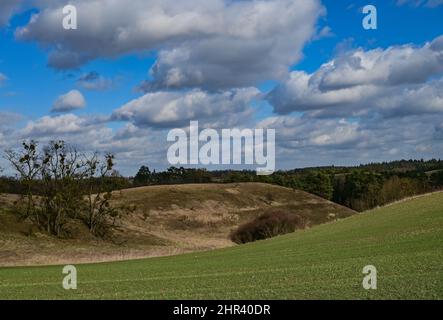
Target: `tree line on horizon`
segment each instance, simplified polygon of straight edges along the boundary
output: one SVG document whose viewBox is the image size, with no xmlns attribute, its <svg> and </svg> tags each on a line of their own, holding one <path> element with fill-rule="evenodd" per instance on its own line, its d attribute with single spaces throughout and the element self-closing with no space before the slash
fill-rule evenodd
<svg viewBox="0 0 443 320">
<path fill-rule="evenodd" d="M 82 184 L 87 184 L 90 194 L 105 194 L 111 191 L 141 186 L 179 184 L 260 182 L 272 184 L 308 192 L 358 211 L 362 211 L 408 197 L 429 192 L 443 188 L 443 160 L 438 159 L 422 160 L 402 160 L 389 162 L 373 163 L 350 167 L 340 166 L 317 167 L 278 171 L 268 176 L 258 176 L 254 170 L 221 170 L 209 171 L 205 169 L 176 167 L 171 167 L 163 171 L 151 170 L 148 166 L 142 165 L 134 177 L 124 177 L 114 169 L 114 164 L 102 175 L 93 172 L 86 178 L 82 176 Z M 15 177 L 0 177 L 0 193 L 29 194 L 39 195 L 43 192 L 45 180 L 35 176 L 31 185 L 27 182 L 28 178 L 19 172 Z M 65 148 L 65 144 L 59 143 Z"/>
<path fill-rule="evenodd" d="M 146 166 L 142 166 L 129 184 L 136 186 L 199 183 L 226 183 L 257 182 L 274 184 L 289 188 L 302 190 L 308 192 L 358 211 L 363 211 L 411 196 L 443 189 L 443 161 L 439 159 L 426 160 L 404 160 L 380 163 L 373 163 L 352 167 L 318 167 L 280 171 L 268 176 L 258 176 L 253 170 L 234 171 L 230 170 L 208 171 L 204 169 L 195 169 L 171 167 L 164 171 L 152 171 Z"/>
</svg>

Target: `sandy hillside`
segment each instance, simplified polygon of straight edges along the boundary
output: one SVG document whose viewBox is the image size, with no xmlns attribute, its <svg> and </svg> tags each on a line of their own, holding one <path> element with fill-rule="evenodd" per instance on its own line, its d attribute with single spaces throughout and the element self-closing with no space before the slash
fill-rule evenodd
<svg viewBox="0 0 443 320">
<path fill-rule="evenodd" d="M 8 195 L 0 196 L 0 266 L 17 265 L 56 264 L 107 261 L 167 255 L 225 247 L 234 245 L 228 238 L 230 232 L 239 225 L 265 212 L 276 210 L 302 215 L 313 225 L 349 216 L 356 212 L 305 192 L 267 184 L 253 183 L 238 183 L 236 184 L 210 184 L 159 186 L 143 187 L 114 192 L 114 202 L 136 205 L 136 211 L 123 219 L 114 234 L 112 241 L 97 239 L 89 235 L 82 225 L 71 225 L 72 239 L 66 240 L 54 238 L 40 231 L 25 221 L 18 221 L 10 207 L 11 202 L 18 198 Z"/>
</svg>

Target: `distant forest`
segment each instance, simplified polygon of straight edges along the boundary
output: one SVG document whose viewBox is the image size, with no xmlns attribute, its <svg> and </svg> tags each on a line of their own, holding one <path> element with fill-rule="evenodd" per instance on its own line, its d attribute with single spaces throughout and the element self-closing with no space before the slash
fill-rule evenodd
<svg viewBox="0 0 443 320">
<path fill-rule="evenodd" d="M 126 188 L 155 185 L 202 183 L 224 183 L 257 182 L 274 184 L 290 188 L 303 190 L 343 205 L 358 211 L 363 211 L 411 196 L 443 189 L 443 161 L 439 159 L 425 160 L 406 160 L 378 163 L 373 163 L 352 167 L 317 167 L 280 171 L 268 176 L 257 176 L 255 171 L 236 171 L 228 170 L 208 171 L 204 169 L 194 169 L 171 167 L 164 171 L 150 170 L 148 166 L 142 166 L 133 178 L 123 177 L 115 171 L 107 177 L 106 189 L 118 190 Z M 0 180 L 0 192 L 7 193 L 22 193 L 23 185 L 15 178 L 3 176 Z M 34 193 L 38 194 L 38 185 Z"/>
<path fill-rule="evenodd" d="M 147 166 L 142 166 L 137 174 L 131 182 L 134 186 L 164 184 L 203 183 L 216 182 L 220 183 L 257 182 L 269 183 L 291 188 L 303 190 L 359 211 L 363 211 L 369 209 L 411 196 L 441 189 L 443 188 L 443 161 L 434 159 L 429 161 L 419 160 L 407 160 L 379 163 L 373 163 L 352 167 L 318 167 L 279 171 L 269 176 L 257 176 L 255 171 L 207 171 L 203 169 L 189 169 L 172 167 L 165 171 L 160 172 L 150 171 Z"/>
</svg>

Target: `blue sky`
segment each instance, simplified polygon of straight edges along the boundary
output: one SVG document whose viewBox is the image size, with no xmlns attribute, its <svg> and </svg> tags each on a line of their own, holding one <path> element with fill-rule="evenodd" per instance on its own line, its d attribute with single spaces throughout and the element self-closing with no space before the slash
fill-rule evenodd
<svg viewBox="0 0 443 320">
<path fill-rule="evenodd" d="M 159 36 L 137 25 L 131 26 L 132 13 L 138 20 L 141 16 L 127 9 L 128 20 L 122 15 L 117 22 L 99 27 L 95 39 L 84 20 L 82 1 L 70 1 L 79 7 L 79 30 L 67 35 L 62 33 L 49 17 L 49 12 L 60 12 L 66 2 L 56 1 L 13 1 L 0 7 L 0 11 L 13 10 L 7 17 L 0 15 L 0 76 L 0 114 L 4 120 L 0 122 L 0 147 L 6 148 L 32 134 L 43 141 L 60 136 L 78 144 L 89 143 L 86 149 L 110 150 L 121 155 L 121 171 L 130 174 L 140 164 L 149 163 L 158 168 L 165 167 L 163 134 L 166 130 L 189 123 L 189 116 L 213 126 L 276 126 L 280 146 L 278 163 L 281 168 L 335 164 L 352 164 L 401 158 L 438 157 L 442 151 L 440 135 L 443 131 L 441 84 L 443 53 L 426 47 L 426 43 L 436 42 L 432 49 L 439 46 L 437 38 L 443 34 L 443 1 L 326 1 L 292 2 L 295 17 L 278 16 L 273 23 L 269 16 L 282 8 L 277 4 L 286 0 L 268 1 L 278 3 L 262 16 L 270 21 L 254 21 L 262 27 L 247 34 L 224 25 L 207 32 L 205 25 L 213 13 L 222 10 L 226 19 L 248 30 L 241 17 L 236 15 L 229 1 L 208 1 L 205 6 L 199 1 L 184 1 L 182 5 L 174 7 L 172 1 L 165 1 L 164 12 L 173 12 L 171 20 L 179 14 L 197 14 L 195 26 L 188 26 L 185 19 L 176 23 L 190 29 L 164 30 L 150 21 L 156 21 L 148 1 L 137 3 L 139 12 L 145 12 L 149 28 L 159 28 Z M 389 54 L 389 47 L 408 46 L 404 52 L 414 51 L 414 61 L 427 54 L 437 62 L 428 66 L 419 61 L 420 70 L 429 70 L 426 74 L 410 81 L 391 83 L 371 79 L 384 79 L 377 70 L 370 80 L 360 80 L 346 91 L 331 92 L 329 97 L 360 96 L 351 102 L 346 99 L 329 108 L 329 103 L 319 104 L 318 88 L 311 88 L 313 80 L 332 71 L 320 68 L 324 63 L 336 61 L 334 71 L 340 71 L 340 61 L 353 61 L 353 52 L 358 51 L 374 60 L 373 70 L 382 69 L 383 59 L 397 59 Z M 361 8 L 368 4 L 376 5 L 378 14 L 378 30 L 363 30 Z M 57 102 L 73 90 L 80 92 L 85 104 L 69 106 L 62 112 L 51 112 Z M 141 33 L 115 44 L 94 45 L 107 37 L 111 38 L 124 27 Z M 54 62 L 51 57 L 68 51 L 83 61 L 67 69 L 60 60 Z M 181 103 L 197 92 L 203 96 L 202 100 L 214 104 L 214 110 Z M 388 98 L 405 96 L 405 92 L 413 92 L 404 109 L 398 109 Z M 181 110 L 170 119 L 158 119 L 158 115 L 172 113 L 163 108 L 172 102 Z M 305 89 L 298 87 L 300 80 L 309 77 L 311 96 L 299 95 Z M 74 129 L 66 131 L 52 127 L 54 119 L 65 125 L 72 122 Z M 427 137 L 419 136 L 420 124 L 426 121 L 430 130 Z M 244 1 L 236 11 L 253 12 L 253 4 Z M 229 92 L 238 98 L 224 102 L 222 92 Z M 414 101 L 426 94 L 427 105 L 420 106 Z M 409 136 L 400 133 L 403 129 L 400 124 L 412 128 Z M 218 103 L 231 108 L 217 114 Z M 371 50 L 379 50 L 380 59 L 372 58 Z M 39 14 L 35 23 L 30 23 L 31 14 Z M 357 71 L 344 76 L 362 77 Z M 409 57 L 398 68 L 407 68 Z M 244 46 L 234 37 L 246 39 Z M 374 91 L 374 96 L 367 97 L 364 92 Z M 24 35 L 19 35 L 20 28 L 26 28 Z M 112 7 L 107 12 L 112 20 Z M 417 72 L 413 67 L 406 74 Z M 92 80 L 81 82 L 89 76 Z M 392 123 L 400 127 L 392 129 Z M 275 41 L 273 48 L 267 46 Z M 225 46 L 226 52 L 219 52 Z"/>
</svg>

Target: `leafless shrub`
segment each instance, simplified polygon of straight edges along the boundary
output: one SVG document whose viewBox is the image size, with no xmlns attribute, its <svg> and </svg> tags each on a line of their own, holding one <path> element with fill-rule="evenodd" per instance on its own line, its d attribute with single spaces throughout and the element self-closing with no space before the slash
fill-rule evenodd
<svg viewBox="0 0 443 320">
<path fill-rule="evenodd" d="M 23 142 L 20 151 L 12 150 L 6 151 L 6 157 L 18 174 L 20 181 L 25 187 L 26 191 L 21 200 L 16 203 L 16 208 L 22 217 L 30 220 L 49 233 L 58 236 L 67 235 L 65 225 L 71 219 L 78 219 L 84 221 L 93 235 L 104 237 L 108 232 L 122 212 L 127 212 L 130 208 L 122 207 L 118 208 L 111 205 L 112 187 L 107 185 L 107 177 L 113 174 L 114 160 L 113 155 L 106 155 L 104 160 L 100 160 L 97 153 L 91 155 L 81 154 L 74 148 L 67 145 L 62 141 L 51 141 L 41 152 L 35 140 L 28 142 Z M 38 190 L 38 195 L 34 194 L 34 190 Z"/>
<path fill-rule="evenodd" d="M 231 233 L 230 237 L 233 242 L 240 244 L 261 240 L 293 232 L 297 229 L 304 228 L 306 224 L 304 218 L 298 215 L 279 212 L 273 212 L 269 213 L 265 213 L 254 220 L 245 224 L 241 225 L 238 229 Z"/>
</svg>

